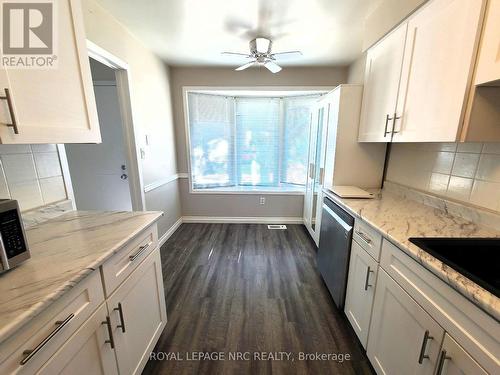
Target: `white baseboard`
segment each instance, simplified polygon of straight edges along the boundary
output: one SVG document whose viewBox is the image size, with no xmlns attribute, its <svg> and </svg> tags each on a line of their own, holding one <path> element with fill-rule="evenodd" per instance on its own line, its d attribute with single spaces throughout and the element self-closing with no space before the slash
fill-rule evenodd
<svg viewBox="0 0 500 375">
<path fill-rule="evenodd" d="M 171 236 L 178 228 L 182 223 L 183 222 L 183 218 L 181 216 L 167 231 L 167 232 L 162 235 L 159 240 L 158 246 L 161 247 Z"/>
<path fill-rule="evenodd" d="M 303 224 L 303 219 L 300 217 L 223 217 L 201 216 L 182 216 L 182 222 L 187 223 L 244 223 L 267 224 Z"/>
</svg>

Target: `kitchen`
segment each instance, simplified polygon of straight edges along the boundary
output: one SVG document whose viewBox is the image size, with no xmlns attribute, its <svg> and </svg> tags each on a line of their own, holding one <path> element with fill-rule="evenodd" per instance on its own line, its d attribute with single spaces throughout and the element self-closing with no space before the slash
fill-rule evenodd
<svg viewBox="0 0 500 375">
<path fill-rule="evenodd" d="M 500 368 L 499 242 L 500 232 L 500 80 L 498 0 L 312 1 L 237 1 L 233 3 L 189 1 L 139 3 L 113 0 L 74 0 L 22 2 L 3 0 L 0 117 L 0 244 L 0 372 L 24 374 L 290 373 L 339 374 L 495 374 Z M 39 58 L 40 66 L 21 66 L 25 58 Z"/>
</svg>

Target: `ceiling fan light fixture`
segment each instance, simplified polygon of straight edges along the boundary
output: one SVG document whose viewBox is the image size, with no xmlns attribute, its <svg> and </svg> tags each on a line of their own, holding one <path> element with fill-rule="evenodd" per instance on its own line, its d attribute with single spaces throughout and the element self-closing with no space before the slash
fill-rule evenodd
<svg viewBox="0 0 500 375">
<path fill-rule="evenodd" d="M 257 52 L 262 53 L 268 53 L 270 49 L 271 41 L 268 39 L 260 37 L 259 37 L 255 39 L 256 48 Z"/>
</svg>

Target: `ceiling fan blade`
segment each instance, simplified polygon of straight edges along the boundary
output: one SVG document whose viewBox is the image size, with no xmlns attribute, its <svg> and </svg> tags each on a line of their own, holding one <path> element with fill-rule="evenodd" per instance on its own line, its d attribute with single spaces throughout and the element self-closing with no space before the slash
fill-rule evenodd
<svg viewBox="0 0 500 375">
<path fill-rule="evenodd" d="M 243 53 L 229 52 L 223 52 L 221 53 L 222 55 L 235 56 L 245 57 L 247 58 L 251 57 L 251 55 Z"/>
<path fill-rule="evenodd" d="M 285 51 L 287 52 L 283 52 L 273 53 L 272 56 L 275 57 L 281 58 L 284 57 L 297 57 L 302 56 L 302 52 L 298 51 Z"/>
<path fill-rule="evenodd" d="M 273 73 L 276 73 L 282 70 L 282 68 L 274 62 L 270 60 L 269 60 L 265 62 L 264 65 L 267 69 Z"/>
<path fill-rule="evenodd" d="M 250 67 L 256 63 L 256 60 L 252 60 L 254 61 L 251 61 L 235 69 L 237 71 L 241 71 L 246 69 Z"/>
</svg>

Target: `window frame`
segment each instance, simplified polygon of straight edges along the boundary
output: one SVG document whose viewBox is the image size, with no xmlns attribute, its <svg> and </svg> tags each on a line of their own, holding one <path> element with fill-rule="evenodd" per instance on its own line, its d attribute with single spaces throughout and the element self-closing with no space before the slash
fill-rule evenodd
<svg viewBox="0 0 500 375">
<path fill-rule="evenodd" d="M 191 163 L 191 146 L 189 120 L 188 93 L 209 93 L 213 94 L 219 92 L 219 95 L 229 96 L 227 92 L 256 92 L 275 93 L 275 96 L 281 97 L 286 95 L 279 95 L 278 92 L 284 92 L 297 95 L 323 95 L 335 88 L 331 86 L 261 86 L 257 87 L 233 86 L 182 86 L 183 107 L 186 160 L 187 166 L 187 175 L 184 173 L 178 173 L 182 177 L 187 177 L 189 186 L 189 192 L 190 194 L 247 195 L 305 195 L 305 185 L 299 190 L 285 191 L 275 187 L 270 188 L 265 186 L 238 190 L 238 186 L 231 190 L 226 190 L 227 188 L 218 189 L 217 187 L 211 188 L 197 189 L 193 187 Z M 282 115 L 280 119 L 279 130 L 281 134 L 279 148 L 279 169 L 278 181 L 282 184 L 282 168 L 284 148 L 283 142 L 284 124 L 284 119 Z M 282 114 L 284 104 L 283 100 L 280 100 L 280 109 Z M 248 96 L 252 97 L 254 95 L 245 95 L 233 95 L 243 97 Z M 236 116 L 235 107 L 232 114 Z M 236 126 L 236 121 L 233 121 L 233 126 Z M 237 173 L 233 167 L 233 173 Z"/>
</svg>

